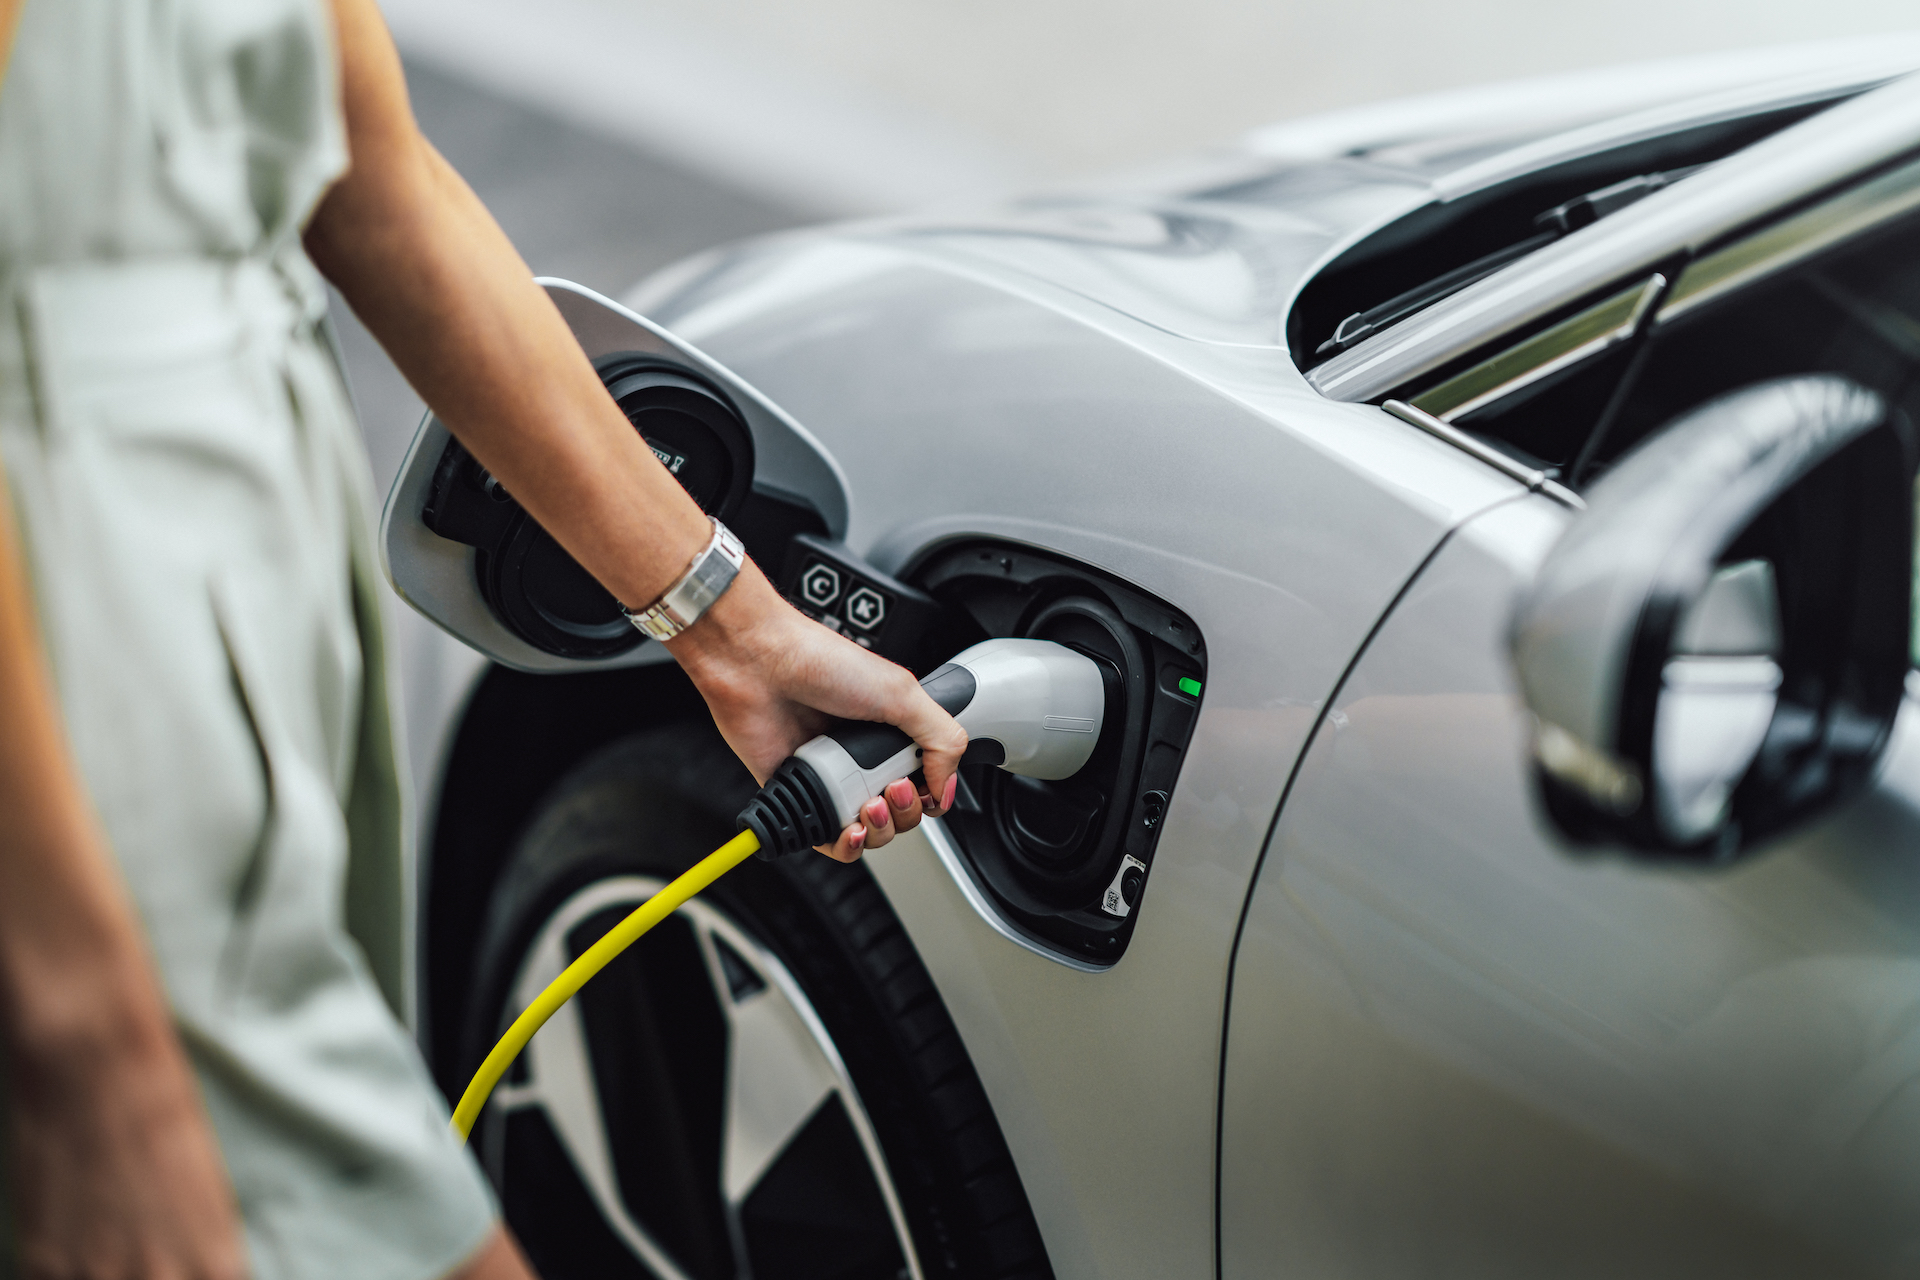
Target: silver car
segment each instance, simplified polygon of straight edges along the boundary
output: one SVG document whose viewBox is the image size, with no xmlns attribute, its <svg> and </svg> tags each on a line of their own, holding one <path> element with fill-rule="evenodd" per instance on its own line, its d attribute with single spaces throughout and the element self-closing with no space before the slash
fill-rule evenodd
<svg viewBox="0 0 1920 1280">
<path fill-rule="evenodd" d="M 1920 1274 L 1920 689 L 1911 637 L 1920 345 L 1920 76 L 1920 46 L 1890 40 L 1882 52 L 1730 75 L 1723 64 L 1377 109 L 1281 126 L 1138 187 L 1035 200 L 982 214 L 849 225 L 758 241 L 676 266 L 618 303 L 560 280 L 546 286 L 636 428 L 705 508 L 729 523 L 797 608 L 921 673 L 985 636 L 1049 637 L 1097 658 L 1108 682 L 1106 726 L 1091 764 L 1059 783 L 968 765 L 957 810 L 849 868 L 815 857 L 746 865 L 642 941 L 546 1026 L 474 1132 L 511 1224 L 546 1277 L 788 1278 L 1818 1276 Z M 420 892 L 422 1037 L 451 1096 L 513 1013 L 613 921 L 727 836 L 752 787 L 674 665 L 431 418 L 390 496 L 383 534 L 395 586 L 412 605 L 493 659 L 452 728 Z"/>
</svg>

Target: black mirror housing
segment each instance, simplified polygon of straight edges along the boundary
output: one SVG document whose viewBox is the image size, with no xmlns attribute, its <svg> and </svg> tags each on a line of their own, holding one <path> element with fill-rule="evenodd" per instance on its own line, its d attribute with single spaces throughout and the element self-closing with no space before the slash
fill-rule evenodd
<svg viewBox="0 0 1920 1280">
<path fill-rule="evenodd" d="M 1522 694 L 1535 719 L 1534 772 L 1545 810 L 1564 835 L 1581 844 L 1609 843 L 1650 854 L 1710 861 L 1727 859 L 1834 807 L 1869 781 L 1901 703 L 1910 659 L 1916 447 L 1912 427 L 1877 395 L 1842 377 L 1810 376 L 1777 380 L 1731 393 L 1694 410 L 1629 454 L 1587 493 L 1588 506 L 1558 543 L 1517 605 L 1509 640 Z M 1658 798 L 1663 736 L 1657 729 L 1675 658 L 1701 652 L 1696 637 L 1729 634 L 1755 636 L 1747 661 L 1778 664 L 1772 714 L 1748 765 L 1727 786 L 1709 823 L 1680 823 Z M 1764 618 L 1757 590 L 1777 598 L 1777 618 Z"/>
</svg>

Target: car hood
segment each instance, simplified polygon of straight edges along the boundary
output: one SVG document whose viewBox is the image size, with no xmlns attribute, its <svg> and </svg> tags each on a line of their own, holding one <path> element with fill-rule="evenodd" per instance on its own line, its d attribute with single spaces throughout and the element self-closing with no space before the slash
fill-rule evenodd
<svg viewBox="0 0 1920 1280">
<path fill-rule="evenodd" d="M 1158 169 L 967 216 L 929 216 L 850 225 L 831 234 L 874 242 L 1026 287 L 1064 290 L 1179 337 L 1231 346 L 1284 348 L 1284 318 L 1297 290 L 1330 258 L 1362 236 L 1432 201 L 1446 200 L 1568 158 L 1710 119 L 1865 89 L 1920 67 L 1920 35 L 1834 42 L 1662 62 L 1436 94 L 1320 115 L 1255 131 L 1235 146 Z"/>
</svg>

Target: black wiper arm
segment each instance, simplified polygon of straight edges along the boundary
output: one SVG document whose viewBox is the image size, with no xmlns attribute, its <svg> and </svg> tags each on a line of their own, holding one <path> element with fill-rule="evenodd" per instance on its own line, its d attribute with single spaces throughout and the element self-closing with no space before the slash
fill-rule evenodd
<svg viewBox="0 0 1920 1280">
<path fill-rule="evenodd" d="M 1316 350 L 1317 357 L 1331 355 L 1354 345 L 1373 332 L 1388 327 L 1495 272 L 1509 263 L 1559 238 L 1563 232 L 1546 231 L 1494 252 L 1420 285 L 1370 309 L 1350 315 L 1337 327 L 1335 333 Z"/>
<path fill-rule="evenodd" d="M 1581 196 L 1546 211 L 1534 219 L 1536 229 L 1565 235 L 1598 221 L 1702 169 L 1706 165 L 1696 165 L 1683 168 L 1640 175 Z"/>
<path fill-rule="evenodd" d="M 1362 312 L 1350 314 L 1316 350 L 1315 357 L 1325 357 L 1342 352 L 1376 331 L 1390 326 L 1475 283 L 1521 257 L 1624 208 L 1705 167 L 1700 165 L 1640 175 L 1582 195 L 1546 211 L 1534 218 L 1535 235 L 1484 256 Z"/>
</svg>

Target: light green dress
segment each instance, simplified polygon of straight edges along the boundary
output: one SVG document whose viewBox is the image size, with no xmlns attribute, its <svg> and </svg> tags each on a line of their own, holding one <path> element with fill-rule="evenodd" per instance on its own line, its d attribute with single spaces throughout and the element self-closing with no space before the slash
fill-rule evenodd
<svg viewBox="0 0 1920 1280">
<path fill-rule="evenodd" d="M 479 1245 L 495 1214 L 484 1179 L 448 1132 L 445 1111 L 396 1013 L 402 990 L 402 815 L 367 466 L 337 366 L 317 328 L 326 297 L 299 244 L 299 229 L 346 158 L 325 0 L 27 0 L 0 102 L 0 442 L 72 744 L 143 919 L 238 1194 L 256 1276 L 423 1280 L 453 1268 Z"/>
</svg>

